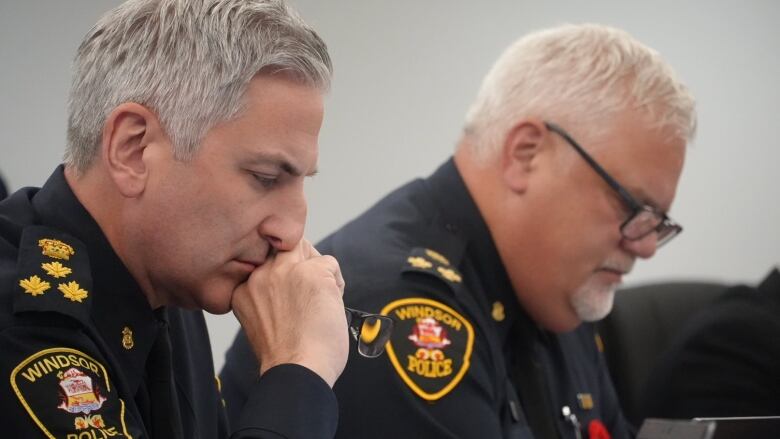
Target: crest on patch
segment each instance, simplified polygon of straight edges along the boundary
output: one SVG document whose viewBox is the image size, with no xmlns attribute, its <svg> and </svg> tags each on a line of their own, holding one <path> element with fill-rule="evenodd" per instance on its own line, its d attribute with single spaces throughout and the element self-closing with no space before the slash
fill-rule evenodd
<svg viewBox="0 0 780 439">
<path fill-rule="evenodd" d="M 61 378 L 59 385 L 61 389 L 61 404 L 57 407 L 71 413 L 81 413 L 88 414 L 92 411 L 98 410 L 106 399 L 99 392 L 93 385 L 92 378 L 75 368 L 70 368 L 65 373 L 59 372 L 57 378 Z"/>
<path fill-rule="evenodd" d="M 454 389 L 468 370 L 474 342 L 474 332 L 470 323 L 456 311 L 440 302 L 425 298 L 417 298 L 413 297 L 394 301 L 386 306 L 380 313 L 394 318 L 395 324 L 392 337 L 385 348 L 394 368 L 404 382 L 415 394 L 428 401 L 438 400 Z"/>
</svg>

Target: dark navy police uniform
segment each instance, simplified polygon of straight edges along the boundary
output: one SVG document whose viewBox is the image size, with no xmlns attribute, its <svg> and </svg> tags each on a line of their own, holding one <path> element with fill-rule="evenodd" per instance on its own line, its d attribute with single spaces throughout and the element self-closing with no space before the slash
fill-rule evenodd
<svg viewBox="0 0 780 439">
<path fill-rule="evenodd" d="M 365 359 L 352 352 L 346 369 L 335 386 L 340 408 L 338 438 L 574 438 L 598 439 L 631 437 L 631 429 L 621 412 L 592 324 L 583 324 L 573 332 L 557 335 L 538 328 L 521 309 L 487 228 L 451 159 L 428 179 L 414 181 L 397 190 L 317 246 L 322 253 L 337 257 L 347 284 L 345 298 L 346 305 L 394 317 L 395 327 L 385 353 L 378 359 Z M 257 367 L 243 333 L 239 335 L 229 352 L 221 377 L 229 407 L 238 407 L 248 396 L 249 372 Z"/>
<path fill-rule="evenodd" d="M 142 292 L 111 247 L 103 233 L 69 188 L 60 166 L 42 189 L 25 188 L 0 203 L 0 374 L 5 384 L 0 392 L 1 437 L 18 438 L 98 439 L 107 438 L 331 438 L 336 430 L 337 406 L 333 393 L 324 381 L 304 367 L 289 364 L 275 367 L 247 389 L 243 417 L 235 419 L 231 437 L 214 369 L 206 325 L 201 311 L 187 311 L 172 307 L 152 310 Z"/>
</svg>

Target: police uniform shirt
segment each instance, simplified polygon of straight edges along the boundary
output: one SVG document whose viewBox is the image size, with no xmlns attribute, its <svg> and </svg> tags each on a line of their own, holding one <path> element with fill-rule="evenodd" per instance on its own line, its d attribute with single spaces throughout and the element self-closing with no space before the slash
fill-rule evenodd
<svg viewBox="0 0 780 439">
<path fill-rule="evenodd" d="M 60 166 L 41 189 L 25 188 L 0 203 L 0 374 L 6 382 L 0 398 L 0 437 L 27 438 L 41 437 L 71 439 L 129 438 L 331 438 L 336 427 L 337 408 L 334 394 L 323 380 L 303 366 L 284 365 L 273 368 L 247 390 L 249 398 L 231 436 L 214 369 L 206 325 L 201 311 L 187 311 L 172 307 L 152 310 L 137 284 L 116 255 L 96 223 L 71 192 Z"/>
<path fill-rule="evenodd" d="M 392 316 L 396 327 L 383 355 L 375 359 L 362 358 L 352 350 L 348 365 L 335 386 L 340 408 L 338 438 L 562 438 L 619 439 L 631 437 L 630 428 L 621 411 L 591 324 L 584 324 L 570 333 L 557 335 L 538 328 L 521 309 L 487 228 L 451 159 L 428 179 L 412 181 L 389 195 L 355 220 L 324 240 L 317 248 L 324 254 L 331 254 L 339 260 L 346 282 L 345 300 L 349 306 Z M 222 377 L 228 402 L 243 400 L 239 376 L 254 367 L 245 338 L 240 333 L 228 354 Z"/>
</svg>

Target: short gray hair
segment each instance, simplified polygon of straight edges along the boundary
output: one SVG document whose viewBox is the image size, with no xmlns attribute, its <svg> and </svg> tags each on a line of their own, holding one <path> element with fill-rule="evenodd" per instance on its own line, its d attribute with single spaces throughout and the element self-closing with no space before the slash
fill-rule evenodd
<svg viewBox="0 0 780 439">
<path fill-rule="evenodd" d="M 174 146 L 174 156 L 182 161 L 192 159 L 205 133 L 217 123 L 233 118 L 242 110 L 244 94 L 254 75 L 282 73 L 303 84 L 325 91 L 329 88 L 332 68 L 326 45 L 317 34 L 280 0 L 130 0 L 104 15 L 85 37 L 74 60 L 73 77 L 69 100 L 68 141 L 64 162 L 81 173 L 89 168 L 100 147 L 103 126 L 112 109 L 125 102 L 134 102 L 145 106 L 156 113 Z"/>
<path fill-rule="evenodd" d="M 575 124 L 591 127 L 591 135 L 598 135 L 598 126 L 622 111 L 636 109 L 649 115 L 657 128 L 671 128 L 676 137 L 692 141 L 696 126 L 695 99 L 656 51 L 644 45 L 622 30 L 594 24 L 577 25 L 564 25 L 530 34 L 518 40 L 503 53 L 483 80 L 482 86 L 466 117 L 464 135 L 472 139 L 468 144 L 483 158 L 500 148 L 509 130 L 520 118 L 537 117 L 564 125 Z"/>
</svg>

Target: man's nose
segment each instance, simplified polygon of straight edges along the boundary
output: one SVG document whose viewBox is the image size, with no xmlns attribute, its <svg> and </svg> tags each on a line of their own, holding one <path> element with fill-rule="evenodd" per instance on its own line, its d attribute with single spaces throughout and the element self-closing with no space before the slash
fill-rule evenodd
<svg viewBox="0 0 780 439">
<path fill-rule="evenodd" d="M 639 239 L 634 240 L 622 239 L 622 247 L 628 252 L 642 259 L 649 259 L 654 255 L 657 249 L 658 239 L 658 233 L 654 231 Z"/>
<path fill-rule="evenodd" d="M 302 239 L 305 226 L 307 211 L 307 204 L 305 196 L 302 189 L 284 194 L 278 194 L 280 199 L 268 208 L 273 211 L 259 224 L 259 234 L 265 239 L 278 251 L 287 251 L 292 250 L 297 243 Z"/>
</svg>

